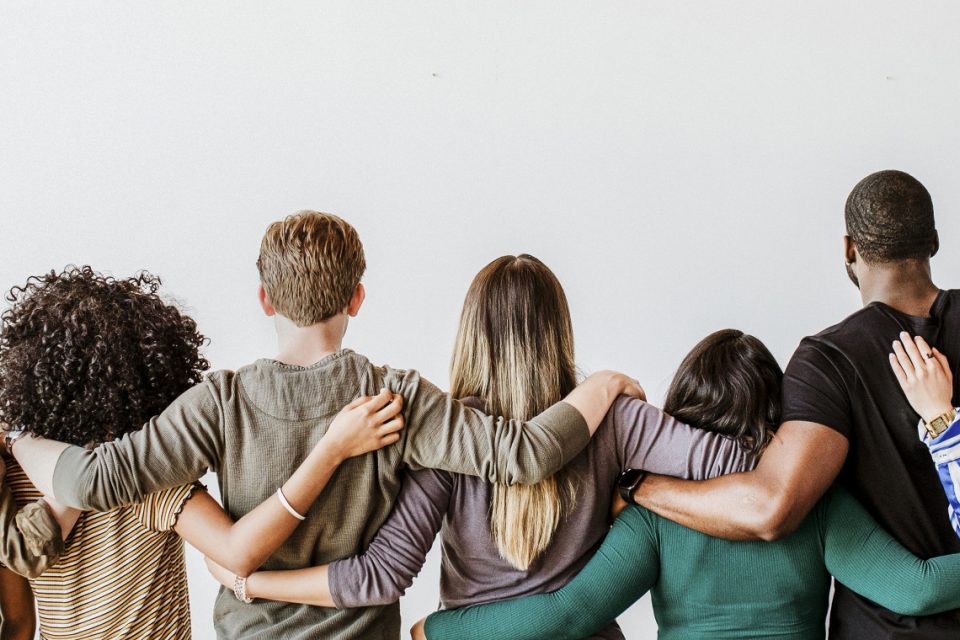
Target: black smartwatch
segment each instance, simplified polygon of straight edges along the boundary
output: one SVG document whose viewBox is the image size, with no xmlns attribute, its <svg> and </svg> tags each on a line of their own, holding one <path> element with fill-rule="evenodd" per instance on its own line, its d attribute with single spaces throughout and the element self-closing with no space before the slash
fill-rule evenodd
<svg viewBox="0 0 960 640">
<path fill-rule="evenodd" d="M 624 471 L 619 477 L 617 483 L 619 494 L 623 500 L 630 504 L 634 504 L 633 495 L 636 489 L 641 483 L 648 473 L 641 469 L 635 469 L 631 468 Z"/>
</svg>

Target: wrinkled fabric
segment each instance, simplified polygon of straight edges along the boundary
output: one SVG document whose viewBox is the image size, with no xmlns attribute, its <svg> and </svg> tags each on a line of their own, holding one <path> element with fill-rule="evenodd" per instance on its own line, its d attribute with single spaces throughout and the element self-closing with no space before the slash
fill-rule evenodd
<svg viewBox="0 0 960 640">
<path fill-rule="evenodd" d="M 918 428 L 921 441 L 927 446 L 929 450 L 948 501 L 948 517 L 954 532 L 960 537 L 960 488 L 960 416 L 958 416 L 948 428 L 936 438 L 931 438 L 921 421 Z"/>
</svg>

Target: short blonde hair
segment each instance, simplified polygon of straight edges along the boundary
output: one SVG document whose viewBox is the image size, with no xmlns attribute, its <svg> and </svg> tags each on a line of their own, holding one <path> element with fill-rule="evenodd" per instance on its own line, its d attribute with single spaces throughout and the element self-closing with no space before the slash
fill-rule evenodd
<svg viewBox="0 0 960 640">
<path fill-rule="evenodd" d="M 300 211 L 270 225 L 263 238 L 257 263 L 262 285 L 275 310 L 301 327 L 318 323 L 336 315 L 347 307 L 364 273 L 366 266 L 362 244 L 355 229 L 340 217 L 331 214 L 314 211 Z"/>
</svg>

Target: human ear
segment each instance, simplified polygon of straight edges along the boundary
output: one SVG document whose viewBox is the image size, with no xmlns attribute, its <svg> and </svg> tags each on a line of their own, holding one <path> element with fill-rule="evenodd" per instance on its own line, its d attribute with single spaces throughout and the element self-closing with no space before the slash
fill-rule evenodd
<svg viewBox="0 0 960 640">
<path fill-rule="evenodd" d="M 347 308 L 347 314 L 351 317 L 356 317 L 365 299 L 365 289 L 362 283 L 358 283 L 353 295 Z"/>
<path fill-rule="evenodd" d="M 848 235 L 844 235 L 844 249 L 845 263 L 848 267 L 855 263 L 857 258 L 856 245 L 855 241 Z"/>
<path fill-rule="evenodd" d="M 276 315 L 276 311 L 269 299 L 269 297 L 261 283 L 258 288 L 258 296 L 260 304 L 266 316 L 270 317 Z"/>
</svg>

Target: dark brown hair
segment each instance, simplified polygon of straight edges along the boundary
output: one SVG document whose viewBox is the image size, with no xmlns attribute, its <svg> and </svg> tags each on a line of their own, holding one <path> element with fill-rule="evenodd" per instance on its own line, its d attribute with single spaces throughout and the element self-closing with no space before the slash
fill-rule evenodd
<svg viewBox="0 0 960 640">
<path fill-rule="evenodd" d="M 13 305 L 1 315 L 2 333 L 0 340 L 0 421 L 35 434 L 83 446 L 107 441 L 140 427 L 188 388 L 201 381 L 208 364 L 198 351 L 205 341 L 193 320 L 159 298 L 160 279 L 146 272 L 124 280 L 97 274 L 89 265 L 29 278 L 24 286 L 11 289 L 5 298 Z"/>
<path fill-rule="evenodd" d="M 698 343 L 681 363 L 667 393 L 663 410 L 690 425 L 727 436 L 735 440 L 745 449 L 759 453 L 766 445 L 779 424 L 781 409 L 782 370 L 774 357 L 762 342 L 755 337 L 733 329 L 726 329 L 711 334 Z"/>
</svg>

